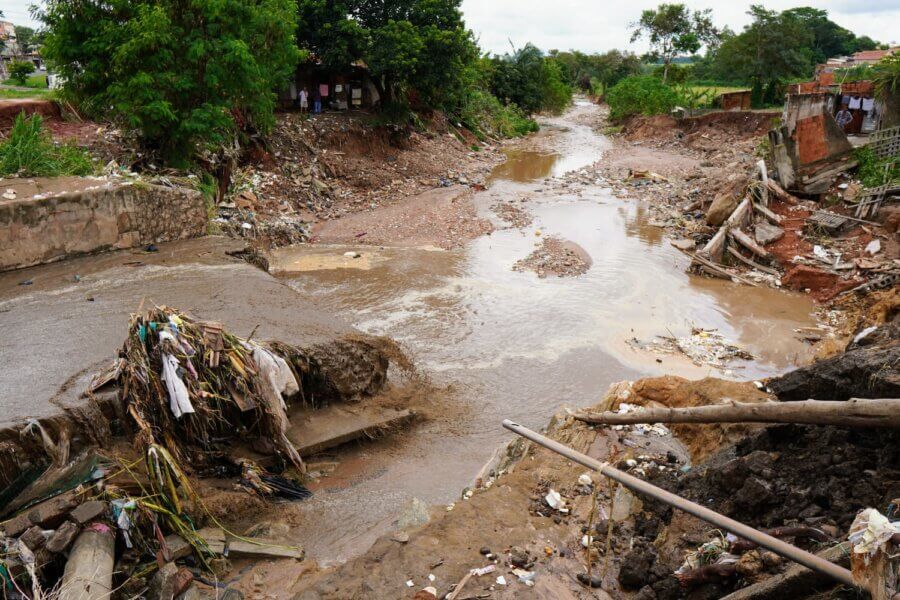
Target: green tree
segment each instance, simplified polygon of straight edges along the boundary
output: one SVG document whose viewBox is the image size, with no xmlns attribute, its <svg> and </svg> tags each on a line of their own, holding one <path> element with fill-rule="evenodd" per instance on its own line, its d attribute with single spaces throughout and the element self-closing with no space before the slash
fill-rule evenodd
<svg viewBox="0 0 900 600">
<path fill-rule="evenodd" d="M 529 114 L 542 111 L 561 112 L 571 101 L 571 88 L 564 82 L 562 70 L 556 61 L 543 55 L 539 49 L 531 44 L 526 45 L 512 54 L 492 58 L 491 92 L 507 104 L 514 104 Z"/>
<path fill-rule="evenodd" d="M 610 107 L 610 118 L 619 120 L 626 117 L 640 114 L 649 115 L 669 113 L 679 102 L 679 96 L 675 89 L 655 76 L 633 76 L 624 79 L 611 88 L 606 95 L 606 100 Z"/>
<path fill-rule="evenodd" d="M 806 29 L 812 33 L 811 54 L 812 61 L 816 63 L 823 63 L 830 57 L 834 57 L 852 53 L 853 43 L 856 37 L 852 32 L 831 21 L 826 10 L 817 9 L 809 7 L 800 7 L 787 10 L 782 13 L 782 17 L 795 19 Z"/>
<path fill-rule="evenodd" d="M 717 69 L 721 72 L 730 73 L 733 78 L 745 82 L 750 82 L 758 92 L 757 98 L 762 100 L 765 87 L 789 78 L 811 74 L 813 64 L 811 47 L 814 42 L 814 35 L 796 15 L 767 10 L 762 5 L 753 5 L 748 12 L 754 20 L 739 34 L 725 38 L 716 53 Z"/>
<path fill-rule="evenodd" d="M 299 48 L 307 51 L 310 57 L 319 59 L 326 68 L 337 70 L 347 69 L 354 61 L 362 58 L 367 46 L 367 34 L 359 22 L 350 16 L 352 3 L 339 0 L 298 0 L 298 26 L 296 35 Z"/>
<path fill-rule="evenodd" d="M 29 75 L 35 71 L 35 68 L 32 62 L 28 61 L 14 61 L 9 69 L 9 79 L 19 85 L 23 87 L 26 83 Z"/>
<path fill-rule="evenodd" d="M 679 54 L 696 54 L 704 44 L 716 45 L 719 34 L 711 19 L 711 9 L 692 12 L 682 4 L 660 4 L 657 9 L 644 10 L 638 22 L 630 26 L 634 28 L 631 39 L 632 43 L 647 35 L 651 49 L 649 57 L 654 60 L 661 60 L 664 66 L 663 73 L 663 81 L 667 81 L 670 63 Z"/>
<path fill-rule="evenodd" d="M 108 2 L 83 2 L 79 0 L 48 0 L 41 17 L 48 28 L 42 53 L 67 82 L 64 92 L 91 114 L 112 118 L 138 133 L 143 145 L 165 162 L 184 162 L 204 151 L 218 152 L 233 145 L 241 132 L 267 132 L 273 124 L 276 94 L 293 71 L 299 52 L 295 43 L 296 7 L 293 0 L 195 0 L 187 4 L 179 0 L 112 0 Z"/>
<path fill-rule="evenodd" d="M 38 42 L 38 38 L 34 29 L 26 26 L 14 26 L 17 42 L 20 48 L 24 52 L 29 52 Z"/>
</svg>

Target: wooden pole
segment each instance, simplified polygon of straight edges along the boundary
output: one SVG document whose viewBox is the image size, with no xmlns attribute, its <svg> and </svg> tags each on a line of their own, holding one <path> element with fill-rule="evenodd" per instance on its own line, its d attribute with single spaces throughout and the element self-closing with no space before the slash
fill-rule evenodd
<svg viewBox="0 0 900 600">
<path fill-rule="evenodd" d="M 900 399 L 852 399 L 847 401 L 821 401 L 815 400 L 784 402 L 744 403 L 732 402 L 714 405 L 676 408 L 646 408 L 630 413 L 622 414 L 613 412 L 576 414 L 575 418 L 590 423 L 611 425 L 657 423 L 786 423 L 864 427 L 900 428 Z"/>
<path fill-rule="evenodd" d="M 510 420 L 503 420 L 503 427 L 588 468 L 595 470 L 634 491 L 670 505 L 733 534 L 753 542 L 779 555 L 827 575 L 840 582 L 856 588 L 857 586 L 850 571 L 755 529 L 674 494 L 572 449 L 556 441 L 541 435 Z"/>
</svg>

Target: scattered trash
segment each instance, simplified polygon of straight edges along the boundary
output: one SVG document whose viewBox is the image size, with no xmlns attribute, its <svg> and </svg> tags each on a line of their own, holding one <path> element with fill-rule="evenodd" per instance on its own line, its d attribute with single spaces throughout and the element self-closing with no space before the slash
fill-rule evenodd
<svg viewBox="0 0 900 600">
<path fill-rule="evenodd" d="M 545 500 L 549 506 L 555 510 L 560 510 L 564 508 L 565 504 L 560 494 L 554 490 L 551 489 L 546 495 Z"/>
<path fill-rule="evenodd" d="M 874 256 L 880 252 L 882 248 L 881 241 L 878 239 L 873 239 L 865 248 L 865 252 L 870 255 Z"/>
<path fill-rule="evenodd" d="M 496 578 L 496 583 L 499 585 L 503 586 L 507 585 L 506 578 L 502 575 L 501 575 Z"/>
</svg>

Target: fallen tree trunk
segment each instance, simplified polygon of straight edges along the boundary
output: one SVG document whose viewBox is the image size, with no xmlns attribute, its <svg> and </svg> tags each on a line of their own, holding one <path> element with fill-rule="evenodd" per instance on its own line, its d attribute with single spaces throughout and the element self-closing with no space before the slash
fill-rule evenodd
<svg viewBox="0 0 900 600">
<path fill-rule="evenodd" d="M 769 179 L 767 183 L 768 189 L 778 198 L 784 202 L 794 205 L 798 204 L 799 200 L 794 196 L 786 191 L 772 179 Z"/>
<path fill-rule="evenodd" d="M 610 412 L 596 414 L 584 413 L 575 414 L 575 418 L 589 423 L 613 425 L 659 423 L 787 423 L 843 426 L 900 428 L 900 399 L 853 399 L 846 401 L 824 401 L 812 400 L 789 402 L 743 403 L 734 402 L 725 404 L 678 408 L 648 408 L 625 414 Z"/>
<path fill-rule="evenodd" d="M 71 551 L 65 569 L 59 595 L 60 600 L 108 600 L 111 596 L 115 554 L 115 538 L 111 531 L 103 531 L 87 529 L 79 535 Z"/>
</svg>

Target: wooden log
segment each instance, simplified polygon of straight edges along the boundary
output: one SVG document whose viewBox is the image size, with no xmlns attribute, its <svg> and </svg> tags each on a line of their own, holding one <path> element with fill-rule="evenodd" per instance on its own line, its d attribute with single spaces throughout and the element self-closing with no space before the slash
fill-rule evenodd
<svg viewBox="0 0 900 600">
<path fill-rule="evenodd" d="M 59 596 L 59 600 L 108 600 L 112 593 L 112 582 L 115 558 L 115 539 L 112 531 L 101 531 L 94 529 L 89 529 L 82 532 L 75 542 L 65 568 Z"/>
<path fill-rule="evenodd" d="M 789 204 L 795 205 L 799 203 L 799 200 L 794 196 L 786 191 L 772 179 L 769 179 L 767 183 L 767 187 L 778 199 Z"/>
<path fill-rule="evenodd" d="M 690 252 L 684 251 L 689 256 L 704 268 L 712 272 L 713 275 L 729 279 L 754 287 L 760 287 L 757 283 L 737 275 L 730 273 L 721 266 L 697 254 L 691 254 Z"/>
<path fill-rule="evenodd" d="M 764 216 L 769 222 L 775 225 L 779 225 L 784 221 L 783 217 L 773 212 L 769 208 L 758 203 L 754 203 L 753 208 L 758 212 Z"/>
<path fill-rule="evenodd" d="M 631 424 L 670 423 L 786 423 L 867 427 L 900 428 L 900 399 L 852 399 L 847 401 L 822 401 L 814 400 L 783 402 L 745 403 L 730 402 L 722 404 L 677 408 L 647 408 L 631 413 L 622 414 L 613 412 L 595 413 L 576 413 L 575 418 L 589 423 L 610 425 Z"/>
<path fill-rule="evenodd" d="M 739 229 L 733 229 L 728 232 L 731 238 L 750 251 L 761 258 L 767 260 L 771 258 L 771 254 L 766 249 L 761 246 L 746 233 Z"/>
<path fill-rule="evenodd" d="M 728 247 L 727 250 L 731 255 L 753 268 L 778 277 L 780 274 L 776 269 L 763 265 L 761 265 L 750 259 L 744 256 L 736 249 L 732 247 Z"/>
<path fill-rule="evenodd" d="M 732 229 L 748 223 L 751 215 L 751 208 L 752 204 L 750 198 L 745 198 L 738 206 L 703 249 L 700 250 L 700 254 L 705 257 L 719 262 L 723 259 L 728 232 Z"/>
</svg>

